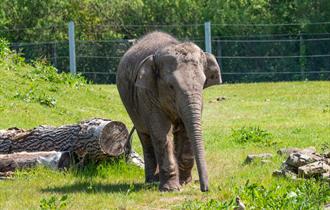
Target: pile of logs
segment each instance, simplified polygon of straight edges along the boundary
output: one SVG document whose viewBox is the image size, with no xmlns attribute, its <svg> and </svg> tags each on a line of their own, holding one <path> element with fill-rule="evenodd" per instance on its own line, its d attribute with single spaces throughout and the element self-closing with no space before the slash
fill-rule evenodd
<svg viewBox="0 0 330 210">
<path fill-rule="evenodd" d="M 38 164 L 46 165 L 53 168 L 68 168 L 73 163 L 83 164 L 87 161 L 97 162 L 125 154 L 129 161 L 143 168 L 143 160 L 131 149 L 129 133 L 125 125 L 121 122 L 98 118 L 80 122 L 77 124 L 61 126 L 60 127 L 42 126 L 37 127 L 31 130 L 25 130 L 16 128 L 12 128 L 5 130 L 0 130 L 0 173 L 7 173 L 15 170 L 34 166 Z"/>
<path fill-rule="evenodd" d="M 322 154 L 317 154 L 315 148 L 297 149 L 299 148 L 289 148 L 287 149 L 283 148 L 277 152 L 281 155 L 288 155 L 287 159 L 282 165 L 280 169 L 273 172 L 273 175 L 278 176 L 284 176 L 295 179 L 299 177 L 300 178 L 309 178 L 313 177 L 317 178 L 321 178 L 325 180 L 330 181 L 330 152 Z"/>
</svg>

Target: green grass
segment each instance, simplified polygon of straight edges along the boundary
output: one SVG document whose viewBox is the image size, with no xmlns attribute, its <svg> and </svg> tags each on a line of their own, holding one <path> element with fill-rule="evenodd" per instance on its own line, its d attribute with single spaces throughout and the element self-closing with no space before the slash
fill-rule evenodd
<svg viewBox="0 0 330 210">
<path fill-rule="evenodd" d="M 185 209 L 232 208 L 232 201 L 238 194 L 249 209 L 272 209 L 271 203 L 279 203 L 278 196 L 290 204 L 281 209 L 309 209 L 313 207 L 304 204 L 304 198 L 314 204 L 313 208 L 318 209 L 325 203 L 330 203 L 329 186 L 314 180 L 310 181 L 295 181 L 272 177 L 272 171 L 278 169 L 284 158 L 276 155 L 277 149 L 287 146 L 301 147 L 314 146 L 320 151 L 324 146 L 329 146 L 330 126 L 330 112 L 326 111 L 330 105 L 330 82 L 285 82 L 281 83 L 233 84 L 213 87 L 204 91 L 203 134 L 205 142 L 210 184 L 210 193 L 200 193 L 199 184 L 195 182 L 183 187 L 181 192 L 159 193 L 156 185 L 145 185 L 143 171 L 137 167 L 120 162 L 114 164 L 104 163 L 98 166 L 90 166 L 83 170 L 55 171 L 44 168 L 39 168 L 18 172 L 14 180 L 0 181 L 0 209 L 38 209 L 42 208 L 87 209 L 160 209 L 164 208 Z M 93 117 L 101 117 L 122 121 L 130 128 L 132 124 L 121 102 L 115 85 L 102 85 L 74 84 L 32 76 L 35 67 L 23 64 L 12 67 L 0 63 L 0 129 L 11 127 L 32 128 L 39 125 L 60 125 L 73 123 Z M 269 152 L 275 155 L 270 164 L 243 164 L 247 154 Z M 17 97 L 17 93 L 26 93 L 30 90 L 34 91 L 35 98 L 46 96 L 57 101 L 53 106 L 36 99 L 28 100 L 24 97 Z M 261 144 L 248 140 L 257 136 L 259 131 L 270 135 L 274 144 Z M 259 128 L 242 142 L 233 140 L 233 136 L 245 135 L 245 128 Z M 141 147 L 135 134 L 134 139 L 134 147 L 141 155 Z M 219 101 L 214 100 L 219 96 L 225 96 L 227 100 Z M 193 180 L 198 178 L 195 166 Z M 65 81 L 77 81 L 66 78 Z"/>
</svg>

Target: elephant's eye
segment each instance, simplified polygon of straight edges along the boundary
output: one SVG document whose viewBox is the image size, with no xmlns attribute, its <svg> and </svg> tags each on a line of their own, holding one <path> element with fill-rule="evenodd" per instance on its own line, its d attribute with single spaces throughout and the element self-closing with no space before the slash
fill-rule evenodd
<svg viewBox="0 0 330 210">
<path fill-rule="evenodd" d="M 173 90 L 174 90 L 174 86 L 173 85 L 169 85 L 170 89 Z"/>
</svg>

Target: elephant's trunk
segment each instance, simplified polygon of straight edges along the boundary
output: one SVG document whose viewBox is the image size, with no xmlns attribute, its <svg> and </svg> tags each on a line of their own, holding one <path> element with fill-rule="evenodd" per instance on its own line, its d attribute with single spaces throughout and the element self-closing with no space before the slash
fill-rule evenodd
<svg viewBox="0 0 330 210">
<path fill-rule="evenodd" d="M 196 95 L 188 97 L 187 103 L 182 108 L 182 114 L 183 122 L 185 126 L 188 136 L 192 141 L 194 153 L 198 171 L 201 191 L 204 192 L 208 191 L 208 177 L 206 164 L 204 147 L 202 138 L 201 119 L 202 102 L 202 98 L 198 93 L 198 97 Z"/>
</svg>

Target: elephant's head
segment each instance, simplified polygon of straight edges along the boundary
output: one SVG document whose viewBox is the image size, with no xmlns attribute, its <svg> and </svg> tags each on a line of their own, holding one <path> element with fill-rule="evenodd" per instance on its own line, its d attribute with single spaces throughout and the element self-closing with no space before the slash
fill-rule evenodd
<svg viewBox="0 0 330 210">
<path fill-rule="evenodd" d="M 201 191 L 208 191 L 208 180 L 202 136 L 201 125 L 202 99 L 202 90 L 213 85 L 222 83 L 219 65 L 213 55 L 208 53 L 204 53 L 199 47 L 194 44 L 189 42 L 177 44 L 171 45 L 159 50 L 153 55 L 151 55 L 141 62 L 139 71 L 136 82 L 136 86 L 147 89 L 154 93 L 163 109 L 169 114 L 172 120 L 181 120 L 186 128 L 188 136 L 192 140 L 193 144 L 195 158 L 197 165 L 200 182 Z"/>
</svg>

